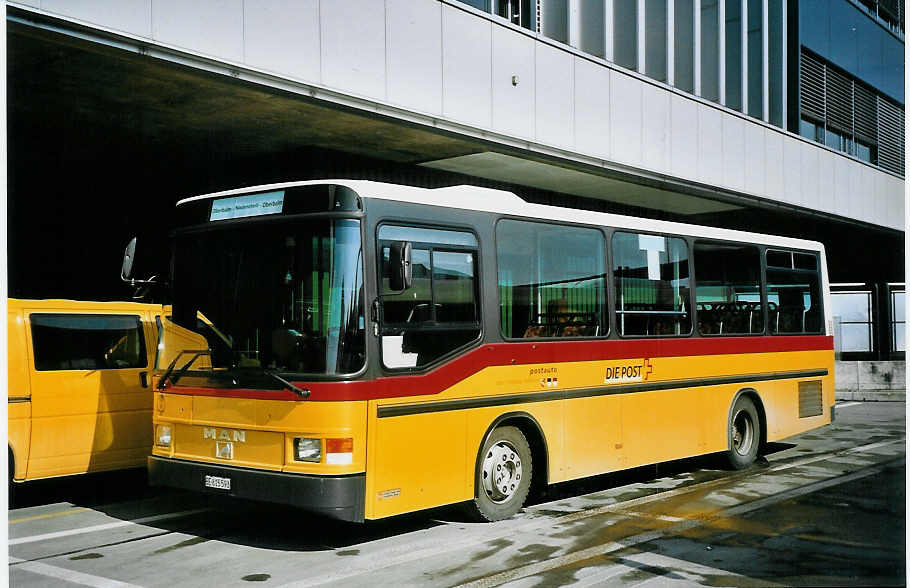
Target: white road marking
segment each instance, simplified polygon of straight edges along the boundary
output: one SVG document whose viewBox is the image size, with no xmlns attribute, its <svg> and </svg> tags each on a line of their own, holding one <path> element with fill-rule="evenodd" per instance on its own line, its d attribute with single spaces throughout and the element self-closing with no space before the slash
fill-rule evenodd
<svg viewBox="0 0 910 588">
<path fill-rule="evenodd" d="M 68 530 L 12 539 L 7 543 L 11 546 L 23 544 L 101 531 L 107 530 L 130 525 L 139 525 L 177 518 L 208 511 L 210 509 L 195 509 L 140 518 L 132 520 L 122 521 Z"/>
<path fill-rule="evenodd" d="M 837 409 L 860 405 L 863 403 L 859 402 L 846 402 L 839 404 L 835 404 L 835 408 Z"/>
<path fill-rule="evenodd" d="M 513 520 L 496 523 L 490 531 L 461 540 L 447 537 L 423 548 L 416 548 L 411 544 L 381 550 L 369 554 L 342 571 L 332 572 L 315 577 L 291 582 L 285 586 L 303 587 L 314 586 L 346 580 L 395 566 L 468 548 L 518 533 L 551 527 L 615 511 L 633 508 L 640 505 L 722 485 L 741 478 L 724 477 L 686 486 L 596 508 L 580 510 L 556 517 L 539 516 L 524 520 Z M 901 439 L 878 442 L 861 446 L 824 453 L 759 471 L 758 474 L 786 470 L 848 453 L 855 453 L 905 441 Z M 533 514 L 535 509 L 528 509 L 528 513 Z M 347 549 L 358 548 L 354 544 Z"/>
<path fill-rule="evenodd" d="M 73 583 L 99 588 L 139 588 L 135 585 L 131 584 L 59 567 L 39 562 L 32 562 L 13 557 L 9 557 L 9 561 L 10 565 L 15 565 L 15 569 L 22 570 L 48 577 Z"/>
<path fill-rule="evenodd" d="M 720 510 L 704 518 L 689 520 L 672 526 L 667 529 L 651 531 L 624 538 L 615 542 L 610 542 L 544 561 L 516 568 L 463 584 L 458 588 L 490 588 L 525 577 L 539 574 L 558 568 L 662 538 L 668 535 L 675 535 L 693 528 L 702 526 L 721 518 L 740 515 L 785 501 L 800 496 L 813 493 L 827 488 L 870 476 L 882 472 L 888 465 L 884 464 L 848 474 L 809 484 L 747 503 Z"/>
</svg>

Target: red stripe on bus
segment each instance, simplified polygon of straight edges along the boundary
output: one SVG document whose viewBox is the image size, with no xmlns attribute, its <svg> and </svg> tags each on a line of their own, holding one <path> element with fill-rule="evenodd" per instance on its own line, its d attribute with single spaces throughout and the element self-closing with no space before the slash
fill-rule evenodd
<svg viewBox="0 0 910 588">
<path fill-rule="evenodd" d="M 293 382 L 299 387 L 311 390 L 309 401 L 331 401 L 364 400 L 437 394 L 487 367 L 509 365 L 517 365 L 622 359 L 827 350 L 833 350 L 833 336 L 811 336 L 680 338 L 629 340 L 512 342 L 482 345 L 426 373 L 383 377 L 372 380 L 321 382 Z M 167 387 L 168 393 L 222 397 L 298 401 L 303 399 L 288 390 L 227 389 L 179 386 Z"/>
</svg>

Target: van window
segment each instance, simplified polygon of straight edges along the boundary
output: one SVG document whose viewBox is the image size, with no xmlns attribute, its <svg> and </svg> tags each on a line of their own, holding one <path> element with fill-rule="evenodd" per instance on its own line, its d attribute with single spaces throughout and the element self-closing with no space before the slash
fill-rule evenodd
<svg viewBox="0 0 910 588">
<path fill-rule="evenodd" d="M 30 318 L 36 370 L 41 371 L 66 370 L 86 370 L 140 368 L 147 367 L 147 359 L 139 316 L 121 315 L 31 314 Z"/>
</svg>

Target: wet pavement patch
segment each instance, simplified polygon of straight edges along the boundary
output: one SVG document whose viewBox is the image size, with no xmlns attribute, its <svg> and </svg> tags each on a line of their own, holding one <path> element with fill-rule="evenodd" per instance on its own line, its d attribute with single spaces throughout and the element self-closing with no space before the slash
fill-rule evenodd
<svg viewBox="0 0 910 588">
<path fill-rule="evenodd" d="M 88 553 L 79 555 L 68 558 L 73 561 L 78 560 L 85 560 L 103 558 L 104 556 L 99 553 Z"/>
<path fill-rule="evenodd" d="M 336 555 L 341 556 L 353 556 L 361 554 L 359 549 L 351 549 L 349 550 L 336 551 Z"/>
<path fill-rule="evenodd" d="M 252 574 L 244 576 L 241 579 L 248 582 L 263 582 L 269 580 L 272 576 L 269 574 L 259 573 L 261 574 Z"/>
<path fill-rule="evenodd" d="M 166 553 L 182 548 L 202 543 L 208 541 L 208 539 L 201 537 L 194 537 L 196 538 L 189 539 L 170 546 L 159 549 L 154 551 L 153 554 L 161 554 Z"/>
</svg>

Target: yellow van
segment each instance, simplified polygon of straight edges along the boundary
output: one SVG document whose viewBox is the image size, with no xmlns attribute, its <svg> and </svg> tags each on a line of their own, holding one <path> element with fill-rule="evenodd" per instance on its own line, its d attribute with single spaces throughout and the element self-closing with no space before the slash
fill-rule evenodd
<svg viewBox="0 0 910 588">
<path fill-rule="evenodd" d="M 29 300 L 9 299 L 8 304 L 8 357 L 9 373 L 8 406 L 10 481 L 19 482 L 43 478 L 132 467 L 144 467 L 152 445 L 151 411 L 153 402 L 151 373 L 155 365 L 162 305 L 126 302 L 87 302 L 64 300 Z"/>
</svg>

